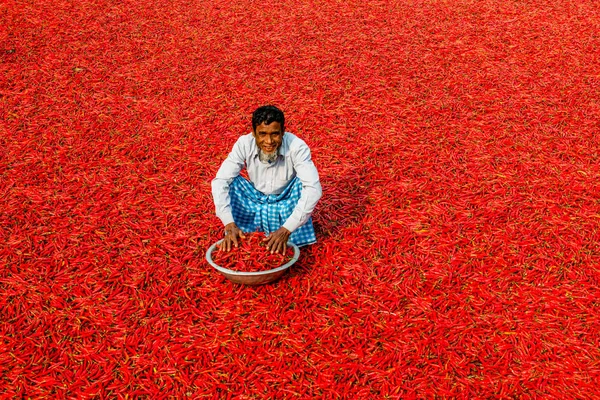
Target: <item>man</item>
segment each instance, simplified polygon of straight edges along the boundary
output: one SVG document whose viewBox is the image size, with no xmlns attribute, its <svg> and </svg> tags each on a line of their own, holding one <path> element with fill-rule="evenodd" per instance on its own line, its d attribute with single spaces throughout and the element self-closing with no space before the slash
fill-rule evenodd
<svg viewBox="0 0 600 400">
<path fill-rule="evenodd" d="M 285 132 L 285 121 L 283 112 L 276 107 L 268 105 L 257 108 L 252 115 L 252 133 L 239 137 L 231 152 L 221 166 L 212 182 L 212 192 L 217 215 L 225 226 L 225 237 L 219 248 L 227 251 L 231 250 L 232 246 L 238 246 L 238 237 L 244 238 L 244 232 L 262 231 L 266 233 L 267 248 L 273 253 L 285 253 L 288 240 L 299 246 L 310 244 L 316 241 L 311 215 L 322 194 L 322 190 L 317 170 L 311 159 L 310 149 L 304 141 L 289 132 Z M 238 175 L 245 165 L 251 182 Z"/>
</svg>

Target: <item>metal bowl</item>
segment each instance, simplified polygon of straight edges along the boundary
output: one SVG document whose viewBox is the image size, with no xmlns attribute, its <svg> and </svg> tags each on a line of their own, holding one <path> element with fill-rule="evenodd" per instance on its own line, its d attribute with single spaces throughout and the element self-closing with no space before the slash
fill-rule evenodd
<svg viewBox="0 0 600 400">
<path fill-rule="evenodd" d="M 278 279 L 298 260 L 300 253 L 298 246 L 290 242 L 287 243 L 288 247 L 293 247 L 294 250 L 294 254 L 291 260 L 287 263 L 271 270 L 251 272 L 244 272 L 227 269 L 216 264 L 212 259 L 212 253 L 218 245 L 224 240 L 222 239 L 213 244 L 206 252 L 206 259 L 210 265 L 223 274 L 226 278 L 235 283 L 250 285 L 258 285 L 272 282 Z"/>
</svg>

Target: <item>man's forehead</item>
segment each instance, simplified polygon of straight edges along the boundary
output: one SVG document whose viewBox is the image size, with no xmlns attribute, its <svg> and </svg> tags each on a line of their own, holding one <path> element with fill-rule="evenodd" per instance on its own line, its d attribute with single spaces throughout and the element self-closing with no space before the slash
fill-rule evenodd
<svg viewBox="0 0 600 400">
<path fill-rule="evenodd" d="M 274 121 L 269 124 L 265 122 L 264 122 L 256 126 L 256 130 L 259 131 L 273 132 L 277 131 L 281 131 L 281 126 L 279 122 L 275 121 Z"/>
</svg>

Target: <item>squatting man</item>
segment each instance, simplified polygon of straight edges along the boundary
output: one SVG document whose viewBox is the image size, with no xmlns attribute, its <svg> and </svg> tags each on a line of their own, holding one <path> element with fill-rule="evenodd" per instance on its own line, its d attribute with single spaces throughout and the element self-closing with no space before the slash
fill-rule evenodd
<svg viewBox="0 0 600 400">
<path fill-rule="evenodd" d="M 316 167 L 312 161 L 310 149 L 304 141 L 293 134 L 285 131 L 284 113 L 276 107 L 268 105 L 257 108 L 252 115 L 252 132 L 240 137 L 219 169 L 216 176 L 212 181 L 212 193 L 217 215 L 225 227 L 225 237 L 219 248 L 230 251 L 233 246 L 238 246 L 238 238 L 245 238 L 244 232 L 263 231 L 266 235 L 267 248 L 273 253 L 285 252 L 288 241 L 300 246 L 311 244 L 316 241 L 311 215 L 322 194 L 322 189 Z M 245 166 L 250 181 L 239 175 Z"/>
</svg>

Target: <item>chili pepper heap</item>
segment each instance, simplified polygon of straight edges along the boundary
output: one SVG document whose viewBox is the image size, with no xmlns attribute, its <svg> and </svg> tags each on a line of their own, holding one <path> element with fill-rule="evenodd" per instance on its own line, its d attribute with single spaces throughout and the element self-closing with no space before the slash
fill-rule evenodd
<svg viewBox="0 0 600 400">
<path fill-rule="evenodd" d="M 215 263 L 221 267 L 241 272 L 254 272 L 272 270 L 288 262 L 292 259 L 293 249 L 288 247 L 284 254 L 270 252 L 267 247 L 267 243 L 263 240 L 267 236 L 262 232 L 246 233 L 244 238 L 238 238 L 239 247 L 233 247 L 231 251 L 217 248 L 212 254 L 212 258 Z"/>
</svg>

